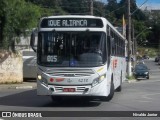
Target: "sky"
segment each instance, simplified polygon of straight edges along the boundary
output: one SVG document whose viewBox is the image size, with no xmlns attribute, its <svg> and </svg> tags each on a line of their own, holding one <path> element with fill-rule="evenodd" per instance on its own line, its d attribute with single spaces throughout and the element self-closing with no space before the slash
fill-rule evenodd
<svg viewBox="0 0 160 120">
<path fill-rule="evenodd" d="M 137 4 L 138 7 L 141 6 L 145 2 L 145 4 L 141 7 L 143 9 L 147 7 L 148 10 L 151 10 L 151 9 L 159 9 L 160 10 L 160 0 L 136 0 Z M 99 0 L 102 1 L 106 3 L 107 0 Z M 117 1 L 120 1 L 120 0 L 117 0 Z M 145 1 L 146 1 L 146 2 Z"/>
<path fill-rule="evenodd" d="M 142 6 L 142 8 L 146 8 L 147 7 L 148 10 L 150 10 L 150 9 L 159 9 L 160 10 L 160 0 L 136 0 L 137 1 L 137 6 L 141 6 L 145 2 L 145 4 Z M 145 1 L 146 1 L 146 2 Z"/>
</svg>

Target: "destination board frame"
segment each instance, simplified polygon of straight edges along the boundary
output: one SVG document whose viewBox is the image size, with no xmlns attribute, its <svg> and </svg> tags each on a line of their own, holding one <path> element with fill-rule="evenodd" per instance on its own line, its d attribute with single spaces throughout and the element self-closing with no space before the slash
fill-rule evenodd
<svg viewBox="0 0 160 120">
<path fill-rule="evenodd" d="M 42 28 L 88 28 L 86 27 L 95 28 L 102 28 L 103 26 L 103 21 L 101 19 L 95 18 L 46 18 L 42 19 L 40 26 Z"/>
</svg>

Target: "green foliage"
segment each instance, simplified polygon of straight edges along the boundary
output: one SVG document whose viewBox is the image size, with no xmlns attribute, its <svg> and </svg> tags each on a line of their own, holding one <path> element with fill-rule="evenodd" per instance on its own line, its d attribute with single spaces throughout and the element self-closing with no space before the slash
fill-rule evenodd
<svg viewBox="0 0 160 120">
<path fill-rule="evenodd" d="M 144 11 L 148 18 L 147 22 L 146 20 L 146 25 L 147 25 L 153 28 L 152 29 L 151 31 L 150 29 L 150 34 L 148 35 L 147 40 L 149 41 L 150 45 L 149 46 L 157 48 L 159 47 L 160 37 L 160 11 L 159 10 L 155 10 L 149 11 L 146 10 Z"/>
<path fill-rule="evenodd" d="M 150 32 L 149 33 L 150 29 L 149 31 L 148 27 L 146 27 L 144 22 L 140 21 L 136 21 L 136 19 L 133 23 L 134 25 L 135 33 L 135 37 L 137 41 L 137 44 L 139 44 L 139 46 L 142 46 L 145 41 L 147 40 L 147 36 L 148 36 Z"/>
<path fill-rule="evenodd" d="M 118 5 L 117 0 L 108 0 L 108 2 L 107 9 L 111 12 L 115 10 L 116 8 L 117 10 Z"/>
<path fill-rule="evenodd" d="M 128 81 L 135 80 L 135 78 L 132 74 L 132 76 L 128 76 L 127 74 L 126 79 L 127 77 Z"/>
<path fill-rule="evenodd" d="M 154 57 L 159 53 L 157 51 L 159 50 L 153 47 L 138 47 L 138 50 L 139 56 L 142 56 L 146 54 L 147 55 L 150 57 Z"/>
<path fill-rule="evenodd" d="M 19 36 L 26 33 L 25 31 L 31 29 L 37 25 L 38 17 L 39 19 L 41 15 L 39 11 L 40 11 L 40 9 L 39 7 L 34 5 L 30 3 L 27 3 L 23 0 L 6 0 L 8 1 L 4 1 L 3 5 L 6 7 L 2 8 L 1 9 L 0 11 L 4 13 L 1 17 L 0 19 L 1 23 L 1 26 L 4 25 L 4 29 L 1 31 L 0 31 L 2 35 L 0 40 L 4 49 L 8 49 L 9 46 L 14 45 L 14 40 Z M 5 19 L 5 21 L 2 20 Z"/>
<path fill-rule="evenodd" d="M 41 16 L 45 16 L 58 15 L 62 15 L 68 13 L 64 11 L 63 8 L 65 6 L 62 6 L 66 3 L 65 0 L 24 0 L 27 2 L 32 3 L 40 7 L 41 9 Z M 67 6 L 70 8 L 71 8 L 71 6 Z"/>
<path fill-rule="evenodd" d="M 61 2 L 60 7 L 69 14 L 89 14 L 89 8 L 90 4 L 88 0 L 73 0 L 75 1 L 71 0 L 61 0 Z"/>
<path fill-rule="evenodd" d="M 32 4 L 27 3 L 22 0 L 8 0 L 7 3 L 8 1 L 7 5 L 8 4 L 7 10 L 8 12 L 6 14 L 7 19 L 6 30 L 8 32 L 12 32 L 12 34 L 14 34 L 18 36 L 22 34 L 23 33 L 25 33 L 25 30 L 30 29 L 36 25 L 37 23 L 38 18 L 40 17 L 39 8 L 36 6 Z M 36 17 L 36 21 L 35 19 Z"/>
<path fill-rule="evenodd" d="M 105 4 L 99 1 L 94 1 L 93 8 L 93 12 L 95 16 L 103 16 L 104 18 L 105 14 Z"/>
</svg>

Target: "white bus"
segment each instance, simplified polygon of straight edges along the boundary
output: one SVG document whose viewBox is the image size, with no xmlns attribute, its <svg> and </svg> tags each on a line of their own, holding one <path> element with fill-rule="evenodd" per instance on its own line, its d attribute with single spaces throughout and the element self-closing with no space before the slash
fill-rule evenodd
<svg viewBox="0 0 160 120">
<path fill-rule="evenodd" d="M 37 95 L 49 95 L 53 100 L 58 101 L 64 98 L 69 96 L 74 97 L 78 96 L 83 97 L 94 98 L 102 100 L 111 100 L 114 94 L 114 90 L 121 91 L 122 82 L 125 80 L 126 69 L 125 50 L 125 39 L 106 19 L 102 17 L 89 16 L 67 15 L 69 16 L 55 16 L 43 17 L 40 21 L 38 28 L 38 43 L 37 47 L 34 46 L 35 38 L 34 32 L 32 33 L 31 38 L 31 46 L 37 53 Z"/>
</svg>

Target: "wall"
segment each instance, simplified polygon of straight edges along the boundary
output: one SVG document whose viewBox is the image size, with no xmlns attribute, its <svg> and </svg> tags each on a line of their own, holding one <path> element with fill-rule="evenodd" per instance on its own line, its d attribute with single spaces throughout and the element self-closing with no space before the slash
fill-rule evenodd
<svg viewBox="0 0 160 120">
<path fill-rule="evenodd" d="M 23 82 L 23 74 L 22 70 L 23 66 L 22 56 L 20 55 L 16 56 L 18 55 L 9 54 L 5 54 L 7 55 L 3 55 L 3 59 L 1 56 L 0 61 L 0 84 L 7 83 L 19 83 Z"/>
</svg>

